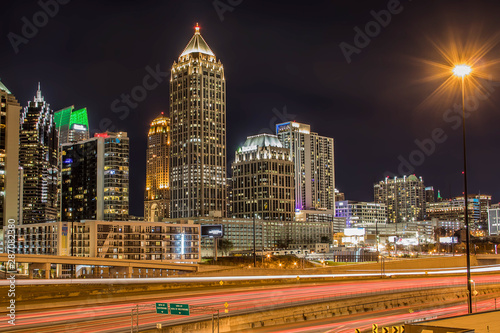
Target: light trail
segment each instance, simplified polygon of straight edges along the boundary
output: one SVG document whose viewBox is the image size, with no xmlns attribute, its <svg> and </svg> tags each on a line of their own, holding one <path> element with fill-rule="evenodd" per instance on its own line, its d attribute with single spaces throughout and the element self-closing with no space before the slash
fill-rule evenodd
<svg viewBox="0 0 500 333">
<path fill-rule="evenodd" d="M 311 274 L 277 275 L 247 276 L 227 276 L 205 277 L 148 278 L 92 279 L 20 279 L 16 280 L 16 285 L 44 285 L 67 284 L 122 284 L 145 283 L 183 283 L 206 282 L 233 281 L 266 280 L 295 279 L 298 277 L 302 279 L 327 278 L 344 278 L 375 277 L 381 277 L 381 272 L 374 270 L 373 273 L 355 273 L 333 274 Z M 459 267 L 455 268 L 436 270 L 427 269 L 423 270 L 412 270 L 402 271 L 398 270 L 387 272 L 383 276 L 388 277 L 395 276 L 402 277 L 406 276 L 433 275 L 466 274 L 466 268 Z M 500 265 L 489 265 L 487 266 L 476 266 L 471 269 L 471 273 L 483 273 L 500 272 Z M 0 280 L 0 286 L 8 285 L 10 281 L 4 280 Z"/>
<path fill-rule="evenodd" d="M 325 300 L 325 296 L 341 299 L 367 295 L 371 292 L 387 293 L 396 291 L 400 292 L 417 286 L 421 288 L 444 287 L 455 287 L 464 285 L 463 277 L 428 277 L 422 278 L 352 281 L 339 281 L 314 285 L 305 285 L 281 287 L 273 286 L 267 289 L 238 291 L 219 289 L 212 291 L 218 294 L 209 294 L 209 290 L 202 295 L 184 295 L 168 296 L 169 291 L 162 295 L 158 295 L 158 299 L 145 302 L 125 302 L 121 304 L 111 304 L 99 306 L 85 306 L 55 310 L 19 311 L 16 315 L 16 331 L 5 321 L 0 322 L 0 331 L 17 332 L 19 328 L 23 332 L 38 332 L 69 331 L 73 333 L 84 332 L 113 332 L 120 327 L 130 327 L 130 316 L 132 307 L 137 304 L 144 305 L 152 305 L 156 302 L 185 303 L 193 305 L 214 306 L 223 311 L 225 302 L 229 302 L 229 310 L 233 314 L 261 308 L 263 312 L 269 310 L 263 306 L 279 307 L 299 305 L 303 302 L 321 302 Z M 141 313 L 140 326 L 150 323 L 167 323 L 184 317 L 157 315 L 151 311 Z M 500 275 L 475 276 L 476 283 L 500 283 Z"/>
</svg>

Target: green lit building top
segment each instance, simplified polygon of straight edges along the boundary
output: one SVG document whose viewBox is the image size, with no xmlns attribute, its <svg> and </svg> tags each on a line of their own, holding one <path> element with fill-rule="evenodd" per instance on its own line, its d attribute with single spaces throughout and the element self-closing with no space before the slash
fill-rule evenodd
<svg viewBox="0 0 500 333">
<path fill-rule="evenodd" d="M 73 105 L 55 112 L 54 117 L 59 138 L 59 144 L 72 143 L 88 139 L 89 137 L 89 129 L 87 112 L 86 108 L 75 110 Z"/>
</svg>

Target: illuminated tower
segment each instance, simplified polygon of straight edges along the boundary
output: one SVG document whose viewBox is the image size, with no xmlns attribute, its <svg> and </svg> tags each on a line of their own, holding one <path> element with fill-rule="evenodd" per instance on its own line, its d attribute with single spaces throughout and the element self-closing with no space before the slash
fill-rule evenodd
<svg viewBox="0 0 500 333">
<path fill-rule="evenodd" d="M 21 107 L 15 97 L 1 81 L 0 84 L 0 173 L 0 220 L 1 218 L 0 227 L 8 225 L 8 220 L 14 220 L 18 225 L 20 216 L 19 207 L 19 187 L 20 183 L 19 178 L 19 120 Z M 0 239 L 3 239 L 3 235 L 0 235 Z"/>
<path fill-rule="evenodd" d="M 147 161 L 146 170 L 146 186 L 144 206 L 144 215 L 145 221 L 159 221 L 163 218 L 169 218 L 170 204 L 170 185 L 169 181 L 170 155 L 170 119 L 162 114 L 152 121 L 148 136 Z"/>
<path fill-rule="evenodd" d="M 96 133 L 94 137 L 77 143 L 70 143 L 61 145 L 61 158 L 62 162 L 61 177 L 61 221 L 76 222 L 87 219 L 92 220 L 120 221 L 127 220 L 129 213 L 129 139 L 126 132 L 107 132 L 105 133 Z"/>
<path fill-rule="evenodd" d="M 89 127 L 88 122 L 87 109 L 83 108 L 78 110 L 74 110 L 74 106 L 69 106 L 54 113 L 54 120 L 58 131 L 59 145 L 86 140 L 89 138 Z"/>
<path fill-rule="evenodd" d="M 30 101 L 21 113 L 19 161 L 20 165 L 23 169 L 23 224 L 27 224 L 56 221 L 57 213 L 58 181 L 58 141 L 53 112 L 48 103 L 44 101 L 39 85 L 34 101 Z"/>
<path fill-rule="evenodd" d="M 288 122 L 276 125 L 276 133 L 284 148 L 289 149 L 291 157 L 295 164 L 295 200 L 296 210 L 334 210 L 335 204 L 334 149 L 334 139 L 332 138 L 321 136 L 310 130 L 310 125 L 294 122 Z"/>
<path fill-rule="evenodd" d="M 171 218 L 184 218 L 208 215 L 217 210 L 222 216 L 226 215 L 226 88 L 223 66 L 206 43 L 200 33 L 200 28 L 197 24 L 194 35 L 176 62 L 172 65 L 170 88 L 171 145 Z"/>
</svg>

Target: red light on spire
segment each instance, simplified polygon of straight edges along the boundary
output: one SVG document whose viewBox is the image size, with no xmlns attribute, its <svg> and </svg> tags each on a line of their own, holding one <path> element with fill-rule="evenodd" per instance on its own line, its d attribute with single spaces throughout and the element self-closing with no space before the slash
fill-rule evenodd
<svg viewBox="0 0 500 333">
<path fill-rule="evenodd" d="M 162 110 L 161 115 L 164 115 L 164 112 Z"/>
<path fill-rule="evenodd" d="M 198 23 L 196 23 L 195 30 L 196 33 L 199 33 L 200 29 L 200 27 Z"/>
</svg>

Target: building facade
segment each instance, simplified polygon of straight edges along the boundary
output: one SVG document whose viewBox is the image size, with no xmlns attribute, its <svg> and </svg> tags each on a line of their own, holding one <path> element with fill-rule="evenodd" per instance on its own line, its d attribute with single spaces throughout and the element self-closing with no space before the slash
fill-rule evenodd
<svg viewBox="0 0 500 333">
<path fill-rule="evenodd" d="M 118 221 L 127 219 L 129 211 L 129 140 L 126 132 L 112 133 L 113 132 L 97 133 L 93 138 L 73 144 L 65 144 L 61 146 L 62 167 L 61 172 L 61 220 L 66 221 L 97 220 Z"/>
<path fill-rule="evenodd" d="M 499 236 L 500 234 L 500 207 L 497 203 L 496 205 L 492 205 L 492 206 L 488 211 L 488 232 L 490 236 L 494 236 L 492 235 Z"/>
<path fill-rule="evenodd" d="M 176 218 L 183 218 L 201 216 L 208 216 L 211 211 L 219 211 L 225 216 L 226 212 L 226 85 L 223 66 L 200 34 L 200 27 L 196 26 L 194 35 L 176 62 L 172 65 L 170 87 L 171 149 L 171 217 Z"/>
<path fill-rule="evenodd" d="M 430 219 L 435 218 L 439 220 L 459 221 L 464 222 L 465 211 L 464 196 L 460 196 L 445 200 L 428 204 L 426 209 L 427 213 L 427 218 Z M 468 213 L 469 223 L 473 224 L 475 229 L 481 229 L 485 231 L 488 229 L 488 213 L 491 203 L 491 195 L 480 195 L 472 194 L 468 196 Z"/>
<path fill-rule="evenodd" d="M 321 243 L 322 240 L 332 238 L 332 222 L 292 221 L 262 220 L 255 220 L 255 238 L 257 251 L 266 250 L 286 249 L 292 244 L 306 244 Z M 183 219 L 173 219 L 167 220 L 171 223 L 183 224 L 185 223 L 199 225 L 222 225 L 224 232 L 223 238 L 227 240 L 232 244 L 231 251 L 253 251 L 254 230 L 253 225 L 253 219 L 243 218 L 230 218 L 200 217 L 187 220 Z M 213 256 L 213 238 L 206 237 L 202 237 L 201 246 L 203 256 Z"/>
<path fill-rule="evenodd" d="M 46 103 L 42 95 L 39 83 L 35 98 L 21 112 L 19 142 L 19 163 L 23 173 L 22 194 L 22 223 L 26 224 L 56 221 L 58 206 L 58 179 L 59 175 L 58 160 L 58 140 L 56 127 L 54 121 L 54 115 L 48 103 Z"/>
<path fill-rule="evenodd" d="M 22 176 L 19 167 L 19 135 L 20 113 L 21 107 L 14 95 L 10 92 L 4 84 L 0 80 L 0 170 L 0 219 L 0 228 L 7 226 L 9 220 L 13 220 L 18 224 L 22 213 L 22 206 L 19 201 L 20 195 L 20 188 Z"/>
<path fill-rule="evenodd" d="M 232 196 L 232 217 L 237 218 L 254 218 L 268 220 L 276 220 L 293 221 L 295 216 L 294 201 L 294 164 L 291 160 L 288 149 L 284 149 L 276 136 L 267 134 L 261 134 L 248 137 L 244 144 L 235 154 L 235 160 L 232 166 Z"/>
<path fill-rule="evenodd" d="M 300 210 L 323 209 L 331 210 L 335 210 L 335 187 L 334 164 L 334 139 L 318 135 L 310 130 L 310 125 L 293 122 L 289 122 L 276 125 L 276 133 L 284 148 L 288 149 L 291 157 L 295 165 L 295 209 Z"/>
<path fill-rule="evenodd" d="M 170 147 L 171 143 L 170 134 L 170 119 L 163 114 L 163 113 L 153 120 L 148 135 L 148 141 L 146 171 L 146 187 L 144 201 L 144 217 L 145 221 L 156 221 L 170 217 Z"/>
<path fill-rule="evenodd" d="M 89 139 L 90 136 L 87 112 L 86 108 L 75 110 L 73 105 L 54 112 L 54 119 L 58 133 L 58 137 L 59 145 L 70 143 L 74 143 Z"/>
<path fill-rule="evenodd" d="M 374 201 L 378 203 L 386 204 L 388 223 L 392 223 L 411 222 L 423 220 L 426 208 L 425 201 L 425 187 L 422 177 L 418 178 L 414 175 L 399 177 L 391 179 L 388 177 L 384 180 L 374 184 Z"/>
<path fill-rule="evenodd" d="M 69 255 L 73 252 L 74 256 L 116 259 L 169 261 L 176 262 L 198 262 L 200 258 L 200 226 L 188 224 L 179 225 L 175 224 L 129 221 L 86 221 L 73 223 L 73 249 L 71 249 L 72 222 L 60 222 L 25 225 L 16 227 L 17 247 L 17 254 Z"/>
<path fill-rule="evenodd" d="M 346 218 L 346 228 L 356 227 L 358 224 L 367 223 L 371 223 L 375 224 L 378 223 L 385 224 L 387 221 L 387 209 L 385 204 L 380 203 L 352 201 L 344 201 L 336 202 L 336 208 L 335 213 L 337 217 L 342 217 Z"/>
</svg>

